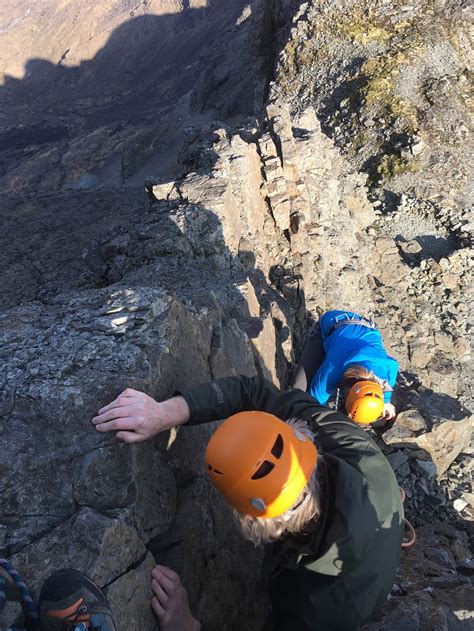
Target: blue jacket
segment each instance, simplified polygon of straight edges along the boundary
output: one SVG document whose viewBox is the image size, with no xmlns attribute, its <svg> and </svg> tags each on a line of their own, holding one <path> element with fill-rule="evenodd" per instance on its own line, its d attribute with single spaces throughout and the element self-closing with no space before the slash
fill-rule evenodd
<svg viewBox="0 0 474 631">
<path fill-rule="evenodd" d="M 342 325 L 327 336 L 330 326 L 338 319 L 332 315 L 343 312 L 329 312 L 321 317 L 321 332 L 326 355 L 311 384 L 309 392 L 320 404 L 325 404 L 340 383 L 343 374 L 348 367 L 355 365 L 360 365 L 374 372 L 377 377 L 388 382 L 391 388 L 394 387 L 398 371 L 398 364 L 396 360 L 388 355 L 383 347 L 381 335 L 378 330 L 354 324 Z M 391 396 L 391 392 L 384 392 L 384 402 L 389 403 Z M 356 321 L 361 316 L 355 316 Z"/>
</svg>

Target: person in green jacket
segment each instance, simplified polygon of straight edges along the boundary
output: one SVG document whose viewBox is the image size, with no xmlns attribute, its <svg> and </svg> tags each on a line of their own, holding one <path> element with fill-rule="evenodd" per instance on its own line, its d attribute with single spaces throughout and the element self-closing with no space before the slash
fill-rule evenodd
<svg viewBox="0 0 474 631">
<path fill-rule="evenodd" d="M 245 536 L 255 543 L 268 543 L 265 567 L 273 610 L 264 630 L 282 631 L 355 631 L 382 606 L 392 587 L 399 560 L 403 533 L 403 510 L 396 478 L 386 458 L 367 434 L 343 414 L 320 405 L 308 394 L 298 389 L 282 392 L 262 377 L 228 377 L 192 388 L 160 403 L 143 393 L 129 388 L 99 411 L 93 422 L 98 432 L 115 432 L 118 438 L 128 443 L 140 442 L 178 425 L 194 425 L 226 418 L 210 440 L 206 453 L 206 465 L 211 481 L 235 508 Z M 191 614 L 178 579 L 172 587 L 159 570 L 154 576 L 152 605 L 163 631 L 205 629 Z"/>
</svg>

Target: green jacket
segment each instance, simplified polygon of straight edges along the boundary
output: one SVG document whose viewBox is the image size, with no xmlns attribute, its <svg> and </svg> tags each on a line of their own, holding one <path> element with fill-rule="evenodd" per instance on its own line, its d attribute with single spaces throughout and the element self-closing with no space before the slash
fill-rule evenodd
<svg viewBox="0 0 474 631">
<path fill-rule="evenodd" d="M 201 385 L 182 393 L 191 410 L 190 424 L 198 424 L 224 418 L 244 410 L 268 411 L 283 420 L 295 417 L 308 421 L 315 434 L 315 443 L 319 452 L 318 467 L 322 467 L 322 506 L 321 515 L 315 527 L 300 537 L 287 537 L 271 545 L 267 565 L 270 569 L 269 591 L 272 602 L 272 621 L 267 628 L 277 631 L 356 631 L 384 602 L 393 584 L 400 555 L 403 527 L 403 510 L 396 478 L 386 458 L 367 434 L 344 415 L 321 406 L 308 394 L 296 389 L 282 392 L 261 377 L 231 377 Z"/>
</svg>

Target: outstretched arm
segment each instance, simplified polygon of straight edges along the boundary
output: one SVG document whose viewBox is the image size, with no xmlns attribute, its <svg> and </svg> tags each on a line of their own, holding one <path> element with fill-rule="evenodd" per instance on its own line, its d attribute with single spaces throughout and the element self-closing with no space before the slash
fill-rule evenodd
<svg viewBox="0 0 474 631">
<path fill-rule="evenodd" d="M 271 383 L 262 377 L 258 376 L 251 377 L 241 376 L 221 379 L 196 386 L 182 393 L 190 408 L 190 424 L 198 424 L 226 418 L 233 414 L 244 411 L 256 410 L 268 412 L 284 420 L 294 416 L 305 420 L 314 414 L 318 406 L 310 396 L 300 390 L 281 391 Z"/>
<path fill-rule="evenodd" d="M 128 388 L 124 391 L 113 401 L 99 410 L 98 415 L 91 420 L 98 431 L 103 432 L 115 431 L 118 438 L 128 443 L 141 442 L 153 437 L 159 433 L 187 422 L 190 416 L 189 406 L 181 395 L 159 403 L 145 393 Z"/>
<path fill-rule="evenodd" d="M 101 409 L 93 422 L 99 432 L 116 431 L 117 437 L 127 442 L 140 442 L 153 437 L 160 432 L 185 423 L 198 424 L 226 418 L 235 413 L 247 410 L 267 411 L 283 419 L 296 416 L 302 419 L 308 418 L 316 412 L 317 404 L 309 395 L 298 390 L 282 392 L 262 377 L 248 377 L 242 376 L 221 379 L 196 386 L 166 401 L 159 403 L 144 393 L 131 389 L 127 389 L 108 405 Z"/>
</svg>

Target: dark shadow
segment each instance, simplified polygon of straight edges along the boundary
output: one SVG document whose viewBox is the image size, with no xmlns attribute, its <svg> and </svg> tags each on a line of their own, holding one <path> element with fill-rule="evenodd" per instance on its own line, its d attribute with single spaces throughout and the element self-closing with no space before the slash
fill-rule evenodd
<svg viewBox="0 0 474 631">
<path fill-rule="evenodd" d="M 208 2 L 207 8 L 196 10 L 185 0 L 182 14 L 137 17 L 119 26 L 95 58 L 67 68 L 67 49 L 57 61 L 28 60 L 22 80 L 7 77 L 1 88 L 0 175 L 3 190 L 1 260 L 5 275 L 3 307 L 10 326 L 23 327 L 16 306 L 30 313 L 69 313 L 69 305 L 101 290 L 143 287 L 162 288 L 197 312 L 206 308 L 223 318 L 211 323 L 211 356 L 198 377 L 192 363 L 197 353 L 193 340 L 182 340 L 175 354 L 163 359 L 163 374 L 158 374 L 159 338 L 143 344 L 147 359 L 145 371 L 122 370 L 113 375 L 102 370 L 76 407 L 64 400 L 59 414 L 46 413 L 40 394 L 20 396 L 17 390 L 28 389 L 27 364 L 6 384 L 0 402 L 6 413 L 0 429 L 8 439 L 8 460 L 21 466 L 27 452 L 36 454 L 19 476 L 15 466 L 2 466 L 0 547 L 4 556 L 13 555 L 33 591 L 55 567 L 74 564 L 75 543 L 67 541 L 68 550 L 51 545 L 46 552 L 41 547 L 55 529 L 74 529 L 76 521 L 86 508 L 99 520 L 112 519 L 137 496 L 137 480 L 130 479 L 134 450 L 123 451 L 113 438 L 96 434 L 89 423 L 99 406 L 128 386 L 145 389 L 162 399 L 177 390 L 220 374 L 219 352 L 226 348 L 222 335 L 234 331 L 232 321 L 249 334 L 252 364 L 267 377 L 271 373 L 254 342 L 262 329 L 262 319 L 268 315 L 263 298 L 257 312 L 251 312 L 237 286 L 250 281 L 258 297 L 276 295 L 256 266 L 252 252 L 230 253 L 221 236 L 220 220 L 208 209 L 183 203 L 149 203 L 143 184 L 146 174 L 169 182 L 171 175 L 187 173 L 198 161 L 210 170 L 217 159 L 211 148 L 219 119 L 235 125 L 254 118 L 265 98 L 271 49 L 266 47 L 270 37 L 258 37 L 258 21 L 251 16 L 241 25 L 235 24 L 246 2 Z M 203 434 L 181 432 L 168 457 L 167 439 L 140 448 L 141 460 L 151 462 L 154 450 L 178 470 L 179 504 L 189 488 L 203 491 L 198 503 L 209 502 L 209 485 L 205 480 L 196 443 L 203 444 Z M 103 449 L 108 473 L 93 489 L 77 481 L 87 466 L 100 466 L 93 457 Z M 193 605 L 199 602 L 207 586 L 193 583 L 195 557 L 188 557 L 187 578 Z M 90 359 L 57 377 L 60 391 L 68 379 L 81 382 Z M 188 137 L 197 126 L 208 138 L 207 162 L 202 160 L 200 137 L 192 148 Z M 222 538 L 220 549 L 238 548 L 239 538 L 229 518 L 228 538 Z M 196 521 L 184 534 L 194 548 L 201 537 Z M 200 547 L 202 558 L 213 562 L 212 539 Z M 146 488 L 149 473 L 138 463 L 140 481 Z M 255 609 L 255 595 L 250 594 L 248 611 Z M 42 341 L 34 340 L 38 354 L 44 352 Z M 112 337 L 118 350 L 124 337 Z M 40 388 L 44 380 L 39 373 L 35 380 Z M 182 226 L 173 213 L 181 214 Z M 67 418 L 68 432 L 61 424 Z M 205 529 L 210 517 L 200 525 Z M 46 453 L 39 453 L 46 442 Z"/>
<path fill-rule="evenodd" d="M 143 168 L 149 167 L 149 175 L 160 176 L 174 172 L 180 148 L 185 144 L 183 135 L 187 127 L 217 120 L 241 121 L 256 114 L 264 103 L 271 66 L 272 49 L 268 47 L 270 23 L 252 15 L 241 24 L 237 21 L 247 3 L 208 1 L 206 8 L 192 9 L 188 0 L 179 13 L 163 15 L 143 15 L 124 22 L 112 33 L 104 47 L 91 59 L 71 67 L 66 66 L 68 50 L 58 60 L 31 59 L 26 62 L 24 78 L 18 79 L 7 75 L 0 89 L 0 173 L 3 191 L 30 193 L 34 190 L 49 193 L 68 189 L 84 175 L 96 175 L 93 188 L 143 184 Z M 53 12 L 51 19 L 58 19 Z"/>
<path fill-rule="evenodd" d="M 0 220 L 3 228 L 0 238 L 0 257 L 5 280 L 2 284 L 2 305 L 9 306 L 73 287 L 81 273 L 81 253 L 97 235 L 133 220 L 141 210 L 144 180 L 148 177 L 174 179 L 192 170 L 197 162 L 211 170 L 216 158 L 211 146 L 219 119 L 235 125 L 256 117 L 264 102 L 271 67 L 270 22 L 252 14 L 241 24 L 236 23 L 246 3 L 241 0 L 237 2 L 208 1 L 206 8 L 192 9 L 188 0 L 180 13 L 134 17 L 120 25 L 93 58 L 73 67 L 66 67 L 67 52 L 57 60 L 29 59 L 23 79 L 8 77 L 0 88 Z M 207 136 L 206 160 L 202 160 L 202 136 Z"/>
<path fill-rule="evenodd" d="M 418 267 L 422 261 L 426 259 L 433 259 L 438 261 L 442 258 L 448 256 L 463 246 L 456 234 L 450 234 L 445 237 L 430 234 L 416 236 L 413 240 L 417 242 L 420 247 L 416 253 L 411 252 L 404 246 L 408 241 L 403 235 L 397 234 L 394 238 L 397 243 L 401 258 L 411 267 Z"/>
<path fill-rule="evenodd" d="M 388 189 L 383 189 L 383 207 L 386 213 L 391 213 L 396 211 L 400 203 L 401 196 L 398 194 L 393 192 Z"/>
<path fill-rule="evenodd" d="M 437 260 L 450 254 L 459 248 L 459 244 L 455 236 L 452 234 L 446 237 L 442 237 L 433 235 L 421 235 L 414 238 L 418 242 L 422 249 L 420 254 L 424 258 L 433 258 Z"/>
<path fill-rule="evenodd" d="M 349 103 L 348 107 L 358 110 L 362 104 L 362 91 L 367 81 L 365 77 L 359 73 L 366 59 L 356 57 L 339 72 L 344 72 L 348 79 L 336 87 L 326 99 L 322 105 L 321 111 L 318 117 L 321 123 L 321 129 L 328 137 L 333 138 L 334 134 L 334 127 L 340 125 L 341 117 L 341 102 L 347 99 Z M 351 76 L 358 76 L 353 80 Z"/>
</svg>

